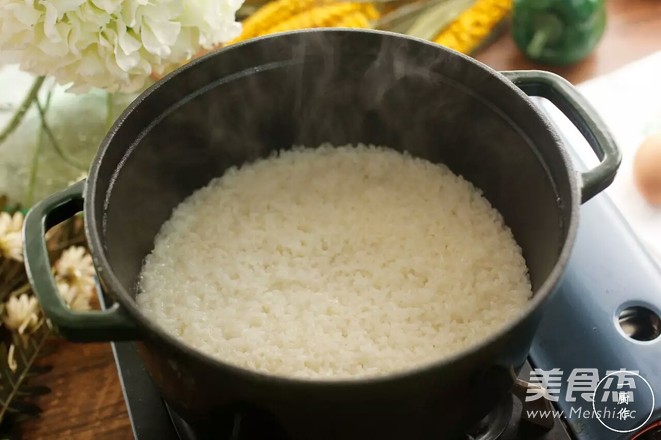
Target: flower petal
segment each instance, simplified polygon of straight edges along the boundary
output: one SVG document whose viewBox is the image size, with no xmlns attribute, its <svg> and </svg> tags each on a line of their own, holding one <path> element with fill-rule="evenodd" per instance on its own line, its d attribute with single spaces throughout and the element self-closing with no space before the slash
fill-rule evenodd
<svg viewBox="0 0 661 440">
<path fill-rule="evenodd" d="M 126 54 L 131 54 L 135 52 L 139 51 L 142 46 L 139 40 L 132 35 L 130 31 L 127 30 L 126 26 L 118 27 L 118 44 L 122 51 Z"/>
<path fill-rule="evenodd" d="M 0 53 L 3 59 L 10 59 L 18 63 L 22 69 L 37 75 L 51 75 L 58 83 L 73 86 L 68 90 L 77 91 L 97 87 L 112 91 L 133 91 L 139 89 L 154 71 L 162 72 L 176 67 L 204 48 L 208 48 L 235 37 L 240 28 L 234 16 L 242 0 L 1 0 L 0 5 Z"/>
<path fill-rule="evenodd" d="M 171 51 L 171 47 L 176 41 L 181 28 L 181 24 L 169 21 L 157 22 L 149 18 L 145 18 L 141 31 L 142 41 L 146 49 L 153 54 L 163 58 L 168 57 Z"/>
</svg>

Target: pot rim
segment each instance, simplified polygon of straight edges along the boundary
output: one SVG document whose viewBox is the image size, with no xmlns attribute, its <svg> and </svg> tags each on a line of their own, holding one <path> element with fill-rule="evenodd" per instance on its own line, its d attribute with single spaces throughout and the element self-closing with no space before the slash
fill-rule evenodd
<svg viewBox="0 0 661 440">
<path fill-rule="evenodd" d="M 307 29 L 268 35 L 238 43 L 205 55 L 175 70 L 140 94 L 124 111 L 104 138 L 90 168 L 84 195 L 85 204 L 92 207 L 106 201 L 96 197 L 98 173 L 107 151 L 114 141 L 116 133 L 125 120 L 132 116 L 146 98 L 166 85 L 174 77 L 228 51 L 237 50 L 246 45 L 258 44 L 265 40 L 309 33 L 335 33 L 374 34 L 389 38 L 406 39 L 431 46 L 436 50 L 448 52 L 452 56 L 483 70 L 496 77 L 528 104 L 530 108 L 546 127 L 556 143 L 559 155 L 567 171 L 570 197 L 567 233 L 553 269 L 517 317 L 486 338 L 450 355 L 406 369 L 382 375 L 332 378 L 306 378 L 282 376 L 244 368 L 206 354 L 169 333 L 139 310 L 134 300 L 116 276 L 107 258 L 101 238 L 101 232 L 97 228 L 97 217 L 94 209 L 84 209 L 86 235 L 95 266 L 99 267 L 98 275 L 109 288 L 112 295 L 140 327 L 148 330 L 144 339 L 157 338 L 204 363 L 255 382 L 275 382 L 287 386 L 341 387 L 363 386 L 405 380 L 410 377 L 431 372 L 473 356 L 498 340 L 528 319 L 547 299 L 558 283 L 567 265 L 575 240 L 579 218 L 580 196 L 577 173 L 562 140 L 549 120 L 537 107 L 524 92 L 496 70 L 466 55 L 422 39 L 386 31 L 359 29 L 336 29 Z"/>
</svg>

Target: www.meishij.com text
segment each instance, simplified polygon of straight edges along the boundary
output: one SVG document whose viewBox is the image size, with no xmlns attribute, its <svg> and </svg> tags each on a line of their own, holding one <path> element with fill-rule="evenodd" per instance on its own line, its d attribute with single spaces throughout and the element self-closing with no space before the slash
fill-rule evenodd
<svg viewBox="0 0 661 440">
<path fill-rule="evenodd" d="M 598 410 L 588 409 L 581 406 L 570 408 L 569 412 L 558 410 L 526 410 L 526 414 L 529 419 L 550 418 L 558 419 L 562 418 L 575 419 L 588 419 L 595 418 L 599 419 L 624 420 L 637 418 L 636 417 L 637 410 L 633 409 L 625 408 L 610 409 L 606 408 Z"/>
</svg>

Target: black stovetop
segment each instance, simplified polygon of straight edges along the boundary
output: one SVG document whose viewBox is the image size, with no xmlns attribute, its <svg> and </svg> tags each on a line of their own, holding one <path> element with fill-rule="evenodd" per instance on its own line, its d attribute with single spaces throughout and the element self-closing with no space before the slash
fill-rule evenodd
<svg viewBox="0 0 661 440">
<path fill-rule="evenodd" d="M 124 394 L 136 439 L 181 440 L 199 440 L 209 438 L 197 433 L 186 422 L 169 409 L 150 380 L 147 372 L 139 357 L 135 344 L 131 342 L 113 343 L 113 350 L 118 366 Z M 467 434 L 465 440 L 491 440 L 488 432 L 491 426 L 496 425 L 492 420 L 504 416 L 508 421 L 499 439 L 506 440 L 573 440 L 566 425 L 562 420 L 556 420 L 550 430 L 521 417 L 523 406 L 521 400 L 513 396 L 508 396 L 498 408 L 484 420 L 481 426 L 475 428 L 473 433 Z M 241 431 L 237 430 L 230 440 L 242 440 Z M 530 367 L 528 366 L 522 370 L 522 376 L 526 376 Z"/>
</svg>

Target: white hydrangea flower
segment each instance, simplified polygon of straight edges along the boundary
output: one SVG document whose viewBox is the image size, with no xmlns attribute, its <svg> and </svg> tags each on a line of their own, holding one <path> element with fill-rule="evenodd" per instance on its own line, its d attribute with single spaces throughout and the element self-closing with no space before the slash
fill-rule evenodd
<svg viewBox="0 0 661 440">
<path fill-rule="evenodd" d="M 159 75 L 180 65 L 202 49 L 209 49 L 237 37 L 242 31 L 234 16 L 244 0 L 3 0 L 0 4 L 0 57 L 18 62 L 23 70 L 42 76 L 51 75 L 62 85 L 73 85 L 72 90 L 82 92 L 94 86 L 112 92 L 118 91 L 131 92 L 140 89 L 151 74 Z"/>
</svg>

